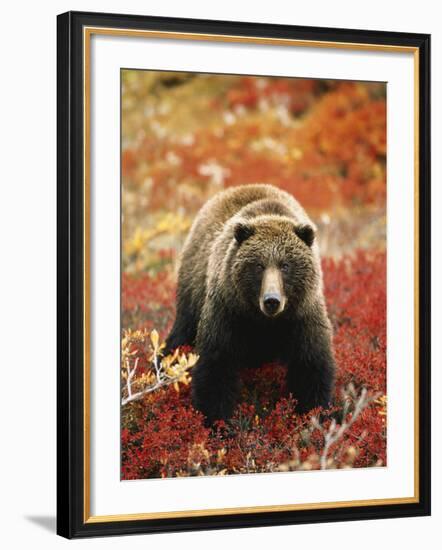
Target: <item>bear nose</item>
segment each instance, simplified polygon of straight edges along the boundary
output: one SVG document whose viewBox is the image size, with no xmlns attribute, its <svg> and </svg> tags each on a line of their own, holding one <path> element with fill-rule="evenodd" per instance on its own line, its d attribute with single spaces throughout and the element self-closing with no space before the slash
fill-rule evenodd
<svg viewBox="0 0 442 550">
<path fill-rule="evenodd" d="M 275 293 L 271 293 L 264 295 L 264 297 L 263 302 L 266 313 L 270 314 L 271 315 L 275 314 L 279 307 L 281 302 L 281 298 L 279 294 Z"/>
</svg>

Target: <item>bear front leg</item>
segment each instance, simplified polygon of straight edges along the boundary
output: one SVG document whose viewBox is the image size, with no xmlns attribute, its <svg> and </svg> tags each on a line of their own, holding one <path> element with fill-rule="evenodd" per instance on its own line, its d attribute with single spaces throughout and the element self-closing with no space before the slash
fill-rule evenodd
<svg viewBox="0 0 442 550">
<path fill-rule="evenodd" d="M 198 314 L 195 307 L 192 303 L 190 296 L 179 289 L 177 303 L 176 317 L 172 328 L 166 340 L 166 347 L 164 353 L 166 355 L 170 353 L 177 348 L 184 345 L 194 346 L 198 322 Z"/>
<path fill-rule="evenodd" d="M 193 346 L 195 337 L 195 332 L 194 326 L 196 324 L 192 315 L 184 315 L 180 312 L 177 316 L 171 331 L 166 340 L 166 346 L 164 351 L 164 355 L 167 355 L 174 351 L 178 347 L 186 345 Z"/>
<path fill-rule="evenodd" d="M 239 383 L 239 377 L 238 370 L 233 366 L 232 359 L 227 356 L 211 356 L 202 351 L 199 359 L 193 370 L 192 379 L 192 401 L 194 407 L 205 415 L 206 419 L 206 425 L 210 426 L 216 420 L 226 420 L 230 418 L 237 402 Z"/>
<path fill-rule="evenodd" d="M 240 334 L 235 317 L 236 313 L 227 307 L 227 299 L 220 291 L 216 291 L 217 287 L 212 281 L 213 288 L 206 295 L 201 317 L 198 325 L 195 348 L 199 358 L 193 370 L 192 377 L 192 400 L 194 407 L 206 416 L 206 425 L 210 426 L 215 420 L 226 420 L 230 418 L 236 405 L 239 391 L 239 376 L 242 354 L 238 339 Z"/>
<path fill-rule="evenodd" d="M 328 322 L 318 322 L 313 320 L 306 322 L 306 326 L 297 335 L 293 340 L 293 346 L 288 363 L 287 378 L 287 385 L 289 391 L 297 401 L 297 412 L 305 413 L 316 407 L 327 408 L 332 405 L 335 371 L 335 363 L 332 350 L 331 333 Z"/>
</svg>

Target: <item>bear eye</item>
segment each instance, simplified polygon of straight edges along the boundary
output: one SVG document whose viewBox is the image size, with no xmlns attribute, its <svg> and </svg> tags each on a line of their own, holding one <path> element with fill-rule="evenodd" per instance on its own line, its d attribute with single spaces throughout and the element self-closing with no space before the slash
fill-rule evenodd
<svg viewBox="0 0 442 550">
<path fill-rule="evenodd" d="M 256 269 L 259 271 L 264 271 L 265 267 L 262 263 L 257 263 L 256 265 Z"/>
<path fill-rule="evenodd" d="M 289 268 L 289 264 L 285 262 L 281 266 L 281 271 L 286 272 L 288 272 Z"/>
</svg>

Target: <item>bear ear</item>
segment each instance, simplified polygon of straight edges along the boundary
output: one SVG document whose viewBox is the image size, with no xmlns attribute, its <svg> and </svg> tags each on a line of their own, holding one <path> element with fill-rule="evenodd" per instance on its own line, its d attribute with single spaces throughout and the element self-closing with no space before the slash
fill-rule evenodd
<svg viewBox="0 0 442 550">
<path fill-rule="evenodd" d="M 240 244 L 249 238 L 255 233 L 255 229 L 251 226 L 247 224 L 243 223 L 238 223 L 235 225 L 234 232 L 234 236 L 238 244 Z"/>
<path fill-rule="evenodd" d="M 314 241 L 315 237 L 315 232 L 313 228 L 309 225 L 307 224 L 303 224 L 301 225 L 295 226 L 295 230 L 294 228 L 295 233 L 307 246 L 311 247 Z"/>
</svg>

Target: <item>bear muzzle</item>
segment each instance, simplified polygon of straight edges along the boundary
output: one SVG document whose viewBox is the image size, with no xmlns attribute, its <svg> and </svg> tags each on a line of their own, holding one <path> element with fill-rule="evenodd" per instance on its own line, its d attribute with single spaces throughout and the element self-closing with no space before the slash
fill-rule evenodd
<svg viewBox="0 0 442 550">
<path fill-rule="evenodd" d="M 261 311 L 268 317 L 274 317 L 281 313 L 285 309 L 286 301 L 281 274 L 279 269 L 272 267 L 265 269 L 263 276 L 259 303 Z"/>
</svg>

